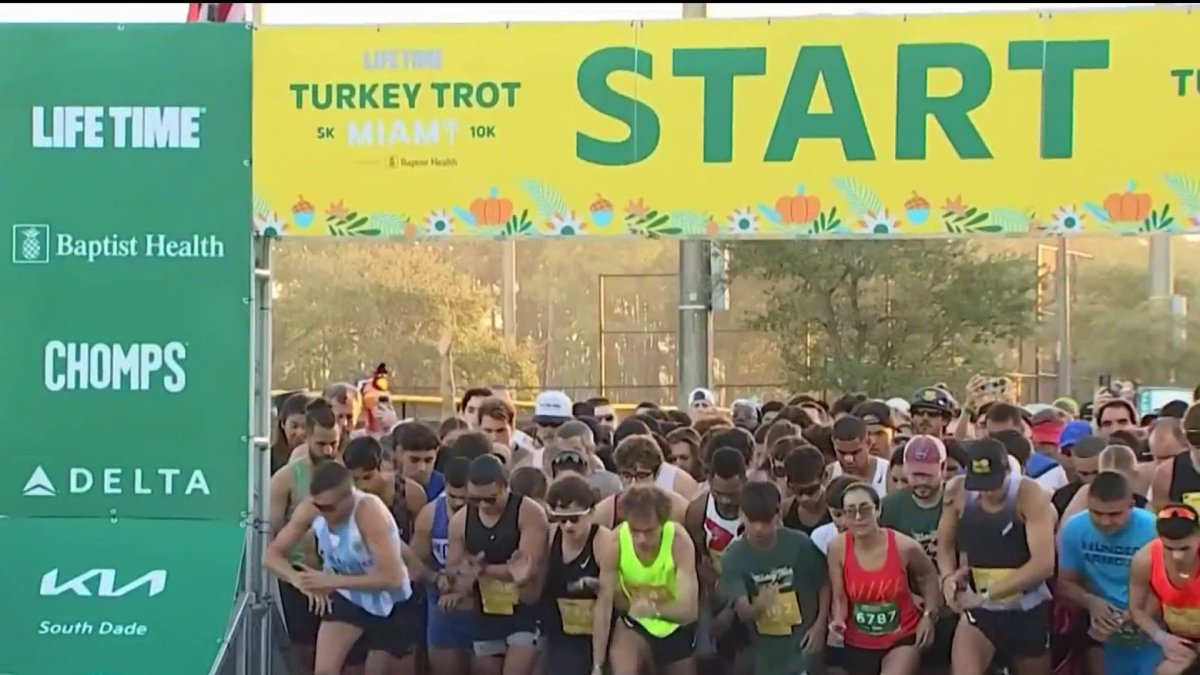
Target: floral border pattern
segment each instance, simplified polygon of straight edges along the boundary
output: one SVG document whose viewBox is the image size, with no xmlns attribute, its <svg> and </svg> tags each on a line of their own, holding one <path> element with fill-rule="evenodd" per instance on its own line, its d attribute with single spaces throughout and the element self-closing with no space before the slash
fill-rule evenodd
<svg viewBox="0 0 1200 675">
<path fill-rule="evenodd" d="M 431 239 L 444 237 L 486 239 L 591 237 L 616 238 L 734 238 L 741 237 L 795 239 L 818 237 L 930 237 L 986 235 L 1037 236 L 1100 233 L 1126 235 L 1200 233 L 1200 180 L 1172 173 L 1161 176 L 1164 198 L 1140 190 L 1133 180 L 1109 193 L 1062 204 L 1043 214 L 1030 207 L 980 204 L 961 194 L 941 196 L 940 206 L 915 189 L 903 202 L 886 202 L 869 186 L 851 177 L 834 177 L 828 186 L 837 199 L 835 205 L 801 185 L 780 191 L 783 195 L 757 202 L 730 206 L 724 213 L 661 209 L 640 195 L 623 195 L 619 213 L 614 203 L 600 193 L 589 205 L 571 204 L 550 183 L 532 179 L 521 180 L 521 198 L 509 198 L 494 187 L 468 201 L 433 208 L 421 215 L 361 212 L 340 198 L 331 198 L 320 219 L 316 206 L 301 195 L 287 210 L 277 209 L 259 194 L 254 197 L 253 232 L 263 237 L 312 236 Z"/>
</svg>

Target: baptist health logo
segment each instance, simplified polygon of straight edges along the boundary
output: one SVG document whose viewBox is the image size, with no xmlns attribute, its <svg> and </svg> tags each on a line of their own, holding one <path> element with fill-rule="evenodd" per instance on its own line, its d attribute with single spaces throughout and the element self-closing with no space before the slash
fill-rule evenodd
<svg viewBox="0 0 1200 675">
<path fill-rule="evenodd" d="M 46 224 L 17 224 L 12 227 L 13 237 L 12 260 L 13 264 L 49 264 L 51 255 L 50 226 Z"/>
</svg>

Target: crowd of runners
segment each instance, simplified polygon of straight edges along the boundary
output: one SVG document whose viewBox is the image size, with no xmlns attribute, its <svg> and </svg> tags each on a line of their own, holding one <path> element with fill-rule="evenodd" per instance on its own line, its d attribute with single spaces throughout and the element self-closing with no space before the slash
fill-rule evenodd
<svg viewBox="0 0 1200 675">
<path fill-rule="evenodd" d="M 989 378 L 974 378 L 959 400 L 942 384 L 923 388 L 908 399 L 879 400 L 851 394 L 830 403 L 807 395 L 761 404 L 743 399 L 724 409 L 707 389 L 692 392 L 687 410 L 667 410 L 648 403 L 621 419 L 604 398 L 573 403 L 562 391 L 541 392 L 530 425 L 521 429 L 506 392 L 472 388 L 463 397 L 457 414 L 436 426 L 396 418 L 382 370 L 367 383 L 330 385 L 320 397 L 294 393 L 277 404 L 270 490 L 272 536 L 265 563 L 275 576 L 295 675 L 508 675 L 872 674 L 1148 675 L 1200 674 L 1200 516 L 1200 406 L 1178 400 L 1143 418 L 1120 387 L 1105 389 L 1084 406 L 1068 399 L 1020 407 Z"/>
</svg>

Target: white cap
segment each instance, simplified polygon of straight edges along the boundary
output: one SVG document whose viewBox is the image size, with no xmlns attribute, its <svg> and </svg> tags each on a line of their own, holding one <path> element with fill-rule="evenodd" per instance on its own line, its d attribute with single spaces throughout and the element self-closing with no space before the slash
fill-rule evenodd
<svg viewBox="0 0 1200 675">
<path fill-rule="evenodd" d="M 904 413 L 908 413 L 910 410 L 910 403 L 904 399 L 899 397 L 895 397 L 886 400 L 885 403 L 894 410 Z"/>
<path fill-rule="evenodd" d="M 543 391 L 537 397 L 535 403 L 533 421 L 539 424 L 562 424 L 572 419 L 572 401 L 563 391 Z"/>
<path fill-rule="evenodd" d="M 705 402 L 711 406 L 716 406 L 716 398 L 713 392 L 704 388 L 696 388 L 689 393 L 688 400 L 689 405 L 701 402 Z"/>
</svg>

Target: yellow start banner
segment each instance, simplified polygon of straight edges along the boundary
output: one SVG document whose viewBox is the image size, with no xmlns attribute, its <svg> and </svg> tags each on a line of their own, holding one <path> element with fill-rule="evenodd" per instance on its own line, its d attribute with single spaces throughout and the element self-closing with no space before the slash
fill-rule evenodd
<svg viewBox="0 0 1200 675">
<path fill-rule="evenodd" d="M 762 238 L 1200 232 L 1200 148 L 1191 131 L 1200 117 L 1200 20 L 1182 8 L 1053 14 L 1001 14 L 718 21 L 386 27 L 263 27 L 254 39 L 254 170 L 256 224 L 267 235 L 391 237 L 758 237 Z"/>
</svg>

